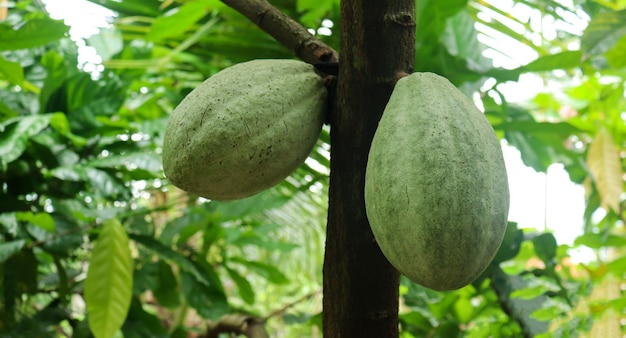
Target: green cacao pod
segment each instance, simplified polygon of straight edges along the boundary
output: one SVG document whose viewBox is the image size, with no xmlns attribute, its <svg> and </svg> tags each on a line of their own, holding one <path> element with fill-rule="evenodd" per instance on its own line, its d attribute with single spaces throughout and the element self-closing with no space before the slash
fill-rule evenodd
<svg viewBox="0 0 626 338">
<path fill-rule="evenodd" d="M 170 116 L 165 132 L 162 157 L 164 173 L 173 184 L 186 191 L 209 199 L 220 200 L 232 200 L 250 196 L 277 184 L 304 162 L 318 139 L 326 112 L 326 102 L 327 92 L 322 79 L 309 64 L 294 60 L 254 60 L 229 67 L 212 76 L 187 95 Z"/>
<path fill-rule="evenodd" d="M 376 240 L 386 258 L 404 275 L 416 283 L 435 290 L 453 290 L 469 284 L 483 272 L 495 255 L 503 239 L 507 223 L 509 203 L 508 181 L 502 152 L 498 139 L 486 118 L 467 97 L 446 79 L 433 73 L 414 73 L 398 81 L 387 104 L 371 144 L 365 178 L 365 199 L 367 216 Z"/>
</svg>

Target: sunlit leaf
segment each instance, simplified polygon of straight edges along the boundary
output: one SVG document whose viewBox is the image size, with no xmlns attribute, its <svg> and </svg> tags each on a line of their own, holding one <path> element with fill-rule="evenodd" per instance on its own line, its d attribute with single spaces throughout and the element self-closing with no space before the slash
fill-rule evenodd
<svg viewBox="0 0 626 338">
<path fill-rule="evenodd" d="M 44 213 L 22 212 L 17 212 L 16 214 L 17 220 L 21 221 L 28 222 L 48 232 L 53 232 L 55 229 L 55 224 L 54 220 L 49 213 Z"/>
<path fill-rule="evenodd" d="M 601 198 L 602 202 L 602 206 L 606 209 L 610 208 L 615 211 L 620 210 L 620 198 L 622 193 L 623 181 L 623 173 L 620 159 L 619 150 L 615 144 L 611 135 L 606 129 L 601 129 L 595 136 L 588 150 L 587 157 L 587 165 L 592 175 Z"/>
<path fill-rule="evenodd" d="M 99 33 L 91 36 L 87 40 L 88 44 L 96 49 L 98 55 L 105 61 L 109 60 L 123 50 L 123 41 L 122 36 L 120 32 L 114 28 L 102 28 Z"/>
<path fill-rule="evenodd" d="M 611 67 L 619 69 L 620 68 L 626 67 L 626 34 L 619 39 L 611 49 L 606 52 L 606 56 L 607 60 L 611 66 Z"/>
<path fill-rule="evenodd" d="M 85 284 L 85 300 L 89 317 L 89 327 L 96 338 L 111 338 L 121 327 L 127 315 L 132 295 L 132 288 L 133 262 L 130 251 L 128 237 L 124 229 L 118 220 L 114 219 L 105 222 L 92 252 Z"/>
<path fill-rule="evenodd" d="M 192 1 L 186 3 L 179 7 L 175 13 L 171 15 L 161 16 L 157 17 L 151 27 L 150 31 L 145 38 L 149 41 L 158 42 L 167 38 L 184 36 L 186 31 L 199 20 L 207 14 L 209 7 L 204 1 Z"/>
<path fill-rule="evenodd" d="M 581 51 L 566 51 L 560 53 L 543 56 L 531 62 L 526 65 L 521 67 L 524 71 L 529 72 L 534 72 L 547 71 L 559 69 L 569 69 L 579 67 L 581 63 L 582 55 Z"/>
<path fill-rule="evenodd" d="M 595 249 L 599 249 L 603 247 L 613 246 L 617 247 L 626 246 L 626 238 L 623 236 L 608 234 L 591 233 L 587 233 L 576 238 L 574 242 L 575 245 L 584 245 L 590 248 Z"/>
<path fill-rule="evenodd" d="M 139 16 L 143 15 L 151 17 L 157 16 L 161 14 L 159 7 L 162 1 L 158 0 L 126 0 L 122 1 L 114 0 L 87 0 L 89 1 L 102 6 L 106 8 L 119 13 L 120 15 L 125 16 L 129 15 L 132 16 Z"/>
<path fill-rule="evenodd" d="M 604 11 L 594 16 L 588 26 L 585 30 L 581 39 L 581 50 L 587 53 L 594 54 L 600 54 L 610 49 L 622 36 L 626 35 L 626 10 L 620 11 Z"/>
</svg>

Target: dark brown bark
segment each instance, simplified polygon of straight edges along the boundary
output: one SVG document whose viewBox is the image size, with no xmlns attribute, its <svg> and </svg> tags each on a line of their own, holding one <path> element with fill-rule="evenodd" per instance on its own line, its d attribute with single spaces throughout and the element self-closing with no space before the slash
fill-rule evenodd
<svg viewBox="0 0 626 338">
<path fill-rule="evenodd" d="M 401 71 L 411 73 L 413 69 L 415 32 L 415 17 L 414 0 L 377 1 L 355 0 L 341 0 L 341 49 L 337 93 L 337 110 L 331 115 L 331 168 L 329 198 L 329 210 L 324 270 L 324 311 L 323 315 L 324 337 L 398 337 L 398 298 L 399 274 L 385 259 L 375 241 L 367 221 L 364 202 L 364 176 L 371 140 L 394 85 L 396 73 Z"/>
</svg>

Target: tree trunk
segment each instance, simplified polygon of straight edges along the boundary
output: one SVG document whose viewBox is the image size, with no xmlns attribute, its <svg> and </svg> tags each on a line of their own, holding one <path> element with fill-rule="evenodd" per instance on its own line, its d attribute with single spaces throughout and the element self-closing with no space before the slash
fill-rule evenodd
<svg viewBox="0 0 626 338">
<path fill-rule="evenodd" d="M 414 0 L 379 1 L 353 0 L 341 0 L 341 45 L 336 107 L 331 117 L 331 165 L 328 222 L 323 281 L 324 290 L 323 337 L 398 337 L 398 298 L 399 274 L 386 260 L 375 241 L 366 217 L 364 199 L 364 176 L 370 144 L 380 118 L 394 86 L 395 74 L 400 71 L 409 73 L 413 71 L 415 35 L 415 15 Z"/>
</svg>

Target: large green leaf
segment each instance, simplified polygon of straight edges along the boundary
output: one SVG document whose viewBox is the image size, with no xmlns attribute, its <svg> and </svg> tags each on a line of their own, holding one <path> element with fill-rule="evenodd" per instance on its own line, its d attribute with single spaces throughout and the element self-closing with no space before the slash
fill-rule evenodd
<svg viewBox="0 0 626 338">
<path fill-rule="evenodd" d="M 92 253 L 85 283 L 85 300 L 89 317 L 89 327 L 96 338 L 110 338 L 121 328 L 127 315 L 131 300 L 132 292 L 133 261 L 131 256 L 128 237 L 123 227 L 117 219 L 105 221 Z"/>
<path fill-rule="evenodd" d="M 3 131 L 0 135 L 0 168 L 5 168 L 7 164 L 17 159 L 26 149 L 30 138 L 40 132 L 47 127 L 50 122 L 51 115 L 30 115 L 28 116 L 23 116 L 8 120 L 0 125 L 0 131 Z"/>
<path fill-rule="evenodd" d="M 17 29 L 8 25 L 6 21 L 0 25 L 0 51 L 7 50 L 16 50 L 36 47 L 41 46 L 60 39 L 65 36 L 68 31 L 68 27 L 62 21 L 54 20 L 47 18 L 35 18 L 27 21 Z"/>
</svg>

